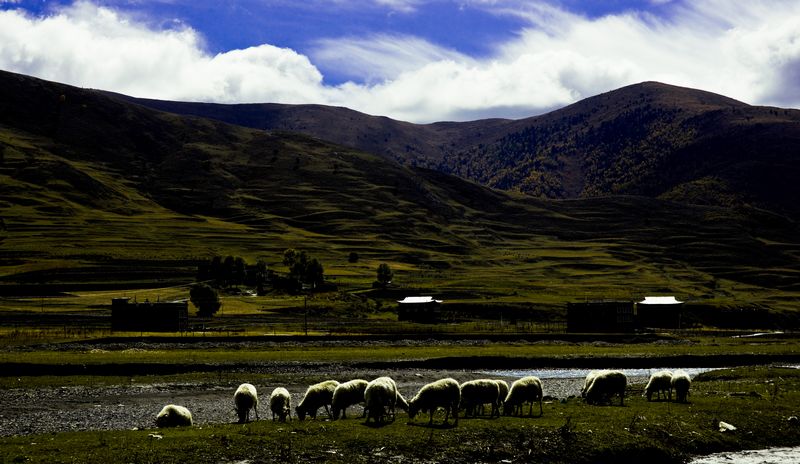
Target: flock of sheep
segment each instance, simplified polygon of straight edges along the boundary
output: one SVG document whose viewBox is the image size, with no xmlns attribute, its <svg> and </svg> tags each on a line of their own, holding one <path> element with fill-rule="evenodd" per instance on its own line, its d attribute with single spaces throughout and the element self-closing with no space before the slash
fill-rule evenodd
<svg viewBox="0 0 800 464">
<path fill-rule="evenodd" d="M 534 405 L 538 403 L 540 417 L 542 413 L 543 389 L 541 380 L 534 376 L 527 376 L 513 382 L 510 387 L 506 381 L 489 379 L 472 380 L 460 384 L 450 377 L 425 384 L 408 402 L 400 393 L 393 378 L 383 376 L 370 381 L 355 379 L 344 383 L 328 380 L 309 386 L 303 398 L 295 408 L 296 417 L 303 421 L 307 415 L 315 420 L 319 409 L 324 408 L 331 420 L 345 419 L 348 406 L 364 404 L 363 419 L 378 424 L 394 419 L 397 408 L 404 410 L 412 421 L 420 413 L 429 413 L 428 424 L 432 424 L 434 412 L 441 408 L 445 411 L 444 425 L 452 414 L 454 425 L 458 424 L 460 410 L 464 410 L 464 417 L 485 414 L 485 405 L 491 405 L 490 417 L 500 416 L 501 407 L 504 415 L 523 415 L 523 405 L 528 404 L 528 415 L 533 415 Z M 625 373 L 615 370 L 590 371 L 586 378 L 581 393 L 587 404 L 608 404 L 618 395 L 622 406 L 628 381 Z M 651 402 L 654 392 L 659 400 L 662 394 L 671 401 L 674 389 L 677 401 L 686 402 L 691 382 L 689 375 L 680 369 L 674 372 L 660 371 L 652 374 L 645 390 L 646 399 Z M 240 423 L 249 422 L 251 409 L 257 421 L 259 400 L 256 389 L 252 384 L 244 383 L 234 392 L 233 403 Z M 192 413 L 185 407 L 171 404 L 164 407 L 158 414 L 155 421 L 158 427 L 192 426 Z M 276 387 L 268 398 L 273 420 L 285 421 L 291 418 L 292 396 L 286 388 Z"/>
</svg>

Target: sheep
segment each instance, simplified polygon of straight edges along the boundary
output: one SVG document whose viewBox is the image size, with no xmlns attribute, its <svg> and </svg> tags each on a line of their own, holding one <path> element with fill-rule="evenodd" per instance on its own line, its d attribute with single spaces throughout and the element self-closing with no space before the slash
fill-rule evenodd
<svg viewBox="0 0 800 464">
<path fill-rule="evenodd" d="M 424 385 L 409 402 L 408 416 L 413 420 L 418 411 L 430 413 L 429 425 L 432 425 L 434 412 L 440 407 L 444 408 L 446 413 L 443 424 L 447 424 L 448 419 L 451 412 L 454 418 L 454 425 L 458 426 L 458 413 L 461 397 L 461 393 L 459 385 L 457 381 L 451 378 L 446 378 Z"/>
<path fill-rule="evenodd" d="M 269 403 L 272 414 L 273 421 L 277 420 L 276 417 L 282 422 L 286 421 L 287 415 L 291 420 L 291 396 L 288 390 L 283 387 L 276 387 L 271 394 L 269 399 Z"/>
<path fill-rule="evenodd" d="M 398 407 L 407 413 L 409 409 L 409 405 L 407 401 L 402 395 L 399 390 L 397 391 L 396 406 Z"/>
<path fill-rule="evenodd" d="M 499 407 L 503 407 L 504 403 L 509 391 L 509 387 L 508 383 L 504 380 L 495 380 L 497 383 L 499 391 L 498 402 Z M 485 413 L 484 408 L 484 404 L 478 405 L 479 414 L 483 415 Z M 498 416 L 499 414 L 499 408 L 498 410 Z"/>
<path fill-rule="evenodd" d="M 297 417 L 302 421 L 307 414 L 315 420 L 317 411 L 320 407 L 324 407 L 330 418 L 332 418 L 330 411 L 328 407 L 332 402 L 333 393 L 340 382 L 333 380 L 328 380 L 309 386 L 303 398 L 296 408 Z"/>
<path fill-rule="evenodd" d="M 246 423 L 249 419 L 249 413 L 252 408 L 255 412 L 256 421 L 259 419 L 258 412 L 258 398 L 256 389 L 252 384 L 246 383 L 242 383 L 237 389 L 234 394 L 234 408 L 239 418 L 239 423 Z"/>
<path fill-rule="evenodd" d="M 504 415 L 510 415 L 516 413 L 521 415 L 523 406 L 526 402 L 530 404 L 529 411 L 529 416 L 533 415 L 532 410 L 534 402 L 538 402 L 540 409 L 540 416 L 543 416 L 542 398 L 543 400 L 543 388 L 541 380 L 537 377 L 533 376 L 527 376 L 513 382 L 507 395 L 504 402 Z"/>
<path fill-rule="evenodd" d="M 598 374 L 603 371 L 597 370 L 591 370 L 587 375 L 585 379 L 584 384 L 581 390 L 581 397 L 584 398 L 586 397 L 586 393 L 594 379 Z"/>
<path fill-rule="evenodd" d="M 499 390 L 499 399 L 501 403 L 504 403 L 509 391 L 509 387 L 508 383 L 504 380 L 496 380 Z"/>
<path fill-rule="evenodd" d="M 368 384 L 367 380 L 356 379 L 340 384 L 335 388 L 332 399 L 332 405 L 333 419 L 336 420 L 339 418 L 339 414 L 341 411 L 342 418 L 346 418 L 346 411 L 347 407 L 364 401 L 364 392 Z"/>
<path fill-rule="evenodd" d="M 687 402 L 688 400 L 689 391 L 691 384 L 691 378 L 684 370 L 676 370 L 671 377 L 671 385 L 675 392 L 677 402 Z"/>
<path fill-rule="evenodd" d="M 672 373 L 666 369 L 652 374 L 645 389 L 645 394 L 648 401 L 652 401 L 652 394 L 657 392 L 657 399 L 661 399 L 661 393 L 666 391 L 665 395 L 671 402 L 672 396 L 672 386 L 671 388 Z"/>
<path fill-rule="evenodd" d="M 155 422 L 156 426 L 160 428 L 168 427 L 191 426 L 193 425 L 193 420 L 191 412 L 185 407 L 172 404 L 168 404 L 162 408 L 156 417 Z"/>
<path fill-rule="evenodd" d="M 500 388 L 497 381 L 489 379 L 478 379 L 462 383 L 460 387 L 461 401 L 461 406 L 465 411 L 465 417 L 469 415 L 476 416 L 478 408 L 482 409 L 484 404 L 490 403 L 492 406 L 490 417 L 499 416 L 500 392 Z"/>
<path fill-rule="evenodd" d="M 384 421 L 387 415 L 391 415 L 393 420 L 395 415 L 395 406 L 399 406 L 407 410 L 408 406 L 403 397 L 398 393 L 395 381 L 389 377 L 384 376 L 375 379 L 369 382 L 364 390 L 365 410 L 366 422 L 369 423 L 371 418 L 376 424 Z"/>
<path fill-rule="evenodd" d="M 624 398 L 627 385 L 627 378 L 625 374 L 619 371 L 611 370 L 605 370 L 598 373 L 594 378 L 588 387 L 585 396 L 587 404 L 598 404 L 601 402 L 610 402 L 613 395 L 619 395 L 620 399 L 620 406 L 624 405 Z"/>
</svg>

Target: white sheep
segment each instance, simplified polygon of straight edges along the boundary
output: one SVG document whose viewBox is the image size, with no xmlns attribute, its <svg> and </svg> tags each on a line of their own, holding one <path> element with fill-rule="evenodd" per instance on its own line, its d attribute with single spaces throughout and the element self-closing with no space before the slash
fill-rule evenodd
<svg viewBox="0 0 800 464">
<path fill-rule="evenodd" d="M 585 395 L 587 404 L 596 404 L 610 402 L 614 395 L 619 395 L 620 399 L 620 406 L 624 405 L 624 401 L 625 391 L 627 387 L 627 378 L 625 374 L 619 371 L 613 370 L 605 370 L 598 373 L 594 378 L 588 388 Z"/>
<path fill-rule="evenodd" d="M 346 410 L 348 406 L 364 402 L 365 397 L 364 393 L 368 384 L 367 380 L 355 379 L 344 383 L 340 384 L 335 388 L 332 399 L 332 405 L 333 419 L 336 420 L 339 418 L 339 414 L 341 411 L 342 418 L 346 418 Z"/>
<path fill-rule="evenodd" d="M 317 409 L 324 407 L 330 418 L 332 418 L 329 406 L 332 402 L 333 393 L 340 382 L 333 380 L 328 380 L 309 386 L 303 398 L 296 408 L 296 412 L 298 417 L 302 422 L 307 414 L 316 420 Z"/>
<path fill-rule="evenodd" d="M 396 405 L 398 407 L 407 413 L 409 409 L 409 405 L 407 401 L 402 395 L 399 390 L 397 390 Z"/>
<path fill-rule="evenodd" d="M 445 378 L 424 385 L 409 402 L 409 416 L 412 421 L 418 412 L 430 412 L 429 425 L 432 424 L 434 412 L 441 406 L 445 410 L 445 416 L 444 423 L 446 425 L 451 411 L 454 418 L 454 425 L 458 426 L 458 413 L 461 397 L 460 387 L 457 381 L 451 378 Z"/>
<path fill-rule="evenodd" d="M 662 370 L 652 374 L 645 388 L 645 395 L 648 401 L 652 401 L 653 392 L 657 394 L 657 399 L 661 400 L 661 393 L 665 391 L 665 397 L 671 401 L 672 397 L 672 391 L 671 382 L 673 373 L 667 370 Z"/>
<path fill-rule="evenodd" d="M 543 416 L 542 398 L 543 400 L 543 386 L 541 381 L 538 377 L 532 376 L 527 376 L 513 382 L 507 395 L 504 402 L 504 411 L 505 415 L 517 414 L 522 415 L 523 403 L 529 403 L 529 415 L 533 416 L 532 409 L 534 403 L 538 402 L 540 409 L 540 416 Z"/>
<path fill-rule="evenodd" d="M 581 398 L 585 398 L 589 387 L 597 375 L 603 371 L 600 370 L 591 370 L 587 375 L 585 379 L 584 384 L 581 390 Z"/>
<path fill-rule="evenodd" d="M 259 419 L 258 414 L 258 398 L 256 389 L 252 384 L 246 383 L 242 383 L 237 389 L 234 394 L 234 408 L 239 418 L 239 423 L 246 423 L 249 419 L 249 414 L 251 409 L 255 411 L 255 416 L 257 420 Z"/>
<path fill-rule="evenodd" d="M 484 404 L 491 404 L 492 407 L 490 417 L 499 416 L 500 394 L 500 388 L 497 381 L 490 379 L 478 379 L 465 382 L 461 384 L 460 389 L 461 398 L 460 405 L 465 411 L 465 417 L 469 415 L 476 416 L 479 408 L 482 410 Z"/>
<path fill-rule="evenodd" d="M 189 426 L 193 425 L 193 420 L 191 412 L 186 407 L 170 404 L 163 407 L 157 415 L 155 420 L 156 426 L 160 428 L 169 427 Z"/>
<path fill-rule="evenodd" d="M 396 406 L 405 407 L 407 410 L 407 404 L 400 394 L 398 393 L 395 381 L 389 377 L 383 376 L 368 382 L 364 392 L 365 408 L 364 413 L 368 424 L 371 418 L 376 424 L 384 421 L 389 414 L 394 419 Z"/>
<path fill-rule="evenodd" d="M 286 421 L 287 415 L 291 420 L 291 396 L 288 390 L 283 387 L 276 387 L 271 394 L 269 400 L 270 409 L 272 412 L 272 418 L 275 422 L 276 416 L 282 423 Z"/>
<path fill-rule="evenodd" d="M 677 402 L 687 402 L 691 385 L 691 378 L 684 370 L 678 370 L 673 373 L 671 380 L 671 385 L 675 392 Z"/>
<path fill-rule="evenodd" d="M 509 387 L 508 383 L 504 380 L 496 380 L 499 390 L 499 397 L 501 404 L 504 403 L 505 399 L 507 396 L 509 391 Z"/>
</svg>

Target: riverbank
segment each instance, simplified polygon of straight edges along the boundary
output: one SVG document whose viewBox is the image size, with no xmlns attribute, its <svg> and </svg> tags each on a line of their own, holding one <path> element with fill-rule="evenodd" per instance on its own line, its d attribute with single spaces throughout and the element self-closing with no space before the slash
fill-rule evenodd
<svg viewBox="0 0 800 464">
<path fill-rule="evenodd" d="M 228 372 L 221 378 L 213 376 L 156 383 L 158 377 L 129 378 L 126 385 L 3 389 L 4 394 L 18 395 L 17 399 L 3 398 L 0 416 L 12 419 L 23 410 L 33 409 L 38 421 L 56 420 L 55 410 L 74 409 L 77 416 L 104 422 L 109 420 L 105 414 L 121 419 L 125 429 L 47 432 L 0 438 L 0 453 L 10 462 L 187 462 L 209 463 L 230 462 L 328 462 L 339 463 L 370 462 L 452 463 L 461 462 L 561 462 L 568 463 L 623 462 L 682 463 L 692 456 L 730 450 L 800 445 L 800 428 L 788 419 L 800 410 L 800 369 L 764 366 L 706 372 L 695 377 L 687 405 L 662 401 L 647 402 L 642 396 L 643 378 L 632 382 L 624 405 L 591 406 L 570 394 L 574 388 L 549 397 L 541 417 L 461 418 L 458 427 L 440 426 L 444 414 L 436 413 L 433 427 L 428 427 L 426 416 L 411 422 L 405 413 L 399 413 L 395 421 L 382 427 L 366 426 L 354 409 L 347 419 L 334 422 L 325 420 L 273 423 L 262 405 L 261 420 L 245 425 L 234 424 L 230 396 L 238 382 L 251 379 L 265 397 L 274 385 L 290 385 L 296 402 L 307 384 L 332 375 L 338 378 L 378 375 L 375 371 L 316 372 L 312 369 L 297 369 L 293 372 Z M 409 397 L 426 381 L 445 375 L 456 375 L 459 381 L 485 374 L 475 372 L 398 369 L 383 373 L 396 377 L 401 392 Z M 195 427 L 174 430 L 152 429 L 152 417 L 167 402 L 185 403 L 196 415 Z M 736 425 L 736 432 L 720 432 L 719 421 Z M 70 391 L 87 395 L 83 403 L 69 397 Z M 139 396 L 129 394 L 137 389 L 147 394 Z M 552 382 L 545 380 L 545 394 Z"/>
</svg>

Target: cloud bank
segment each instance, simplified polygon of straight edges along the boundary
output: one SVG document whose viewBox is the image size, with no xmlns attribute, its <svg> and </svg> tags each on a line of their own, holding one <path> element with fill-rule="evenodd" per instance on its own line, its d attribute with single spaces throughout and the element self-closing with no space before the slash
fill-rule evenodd
<svg viewBox="0 0 800 464">
<path fill-rule="evenodd" d="M 528 24 L 511 40 L 496 45 L 490 57 L 473 58 L 414 36 L 375 33 L 364 37 L 327 38 L 318 41 L 309 56 L 268 44 L 216 54 L 205 52 L 202 34 L 185 24 L 162 30 L 113 10 L 83 0 L 45 16 L 34 17 L 14 8 L 0 12 L 0 68 L 84 87 L 99 88 L 142 97 L 227 103 L 248 102 L 315 103 L 346 106 L 364 112 L 417 122 L 534 115 L 630 83 L 652 80 L 713 91 L 750 103 L 800 107 L 800 3 L 793 0 L 755 0 L 747 2 L 720 0 L 664 2 L 668 17 L 633 10 L 591 19 L 547 3 L 506 0 L 475 0 L 465 3 L 495 15 L 516 15 Z M 385 6 L 412 14 L 424 14 L 425 1 L 381 1 Z M 325 83 L 320 69 L 338 69 L 353 81 L 333 86 Z"/>
</svg>

